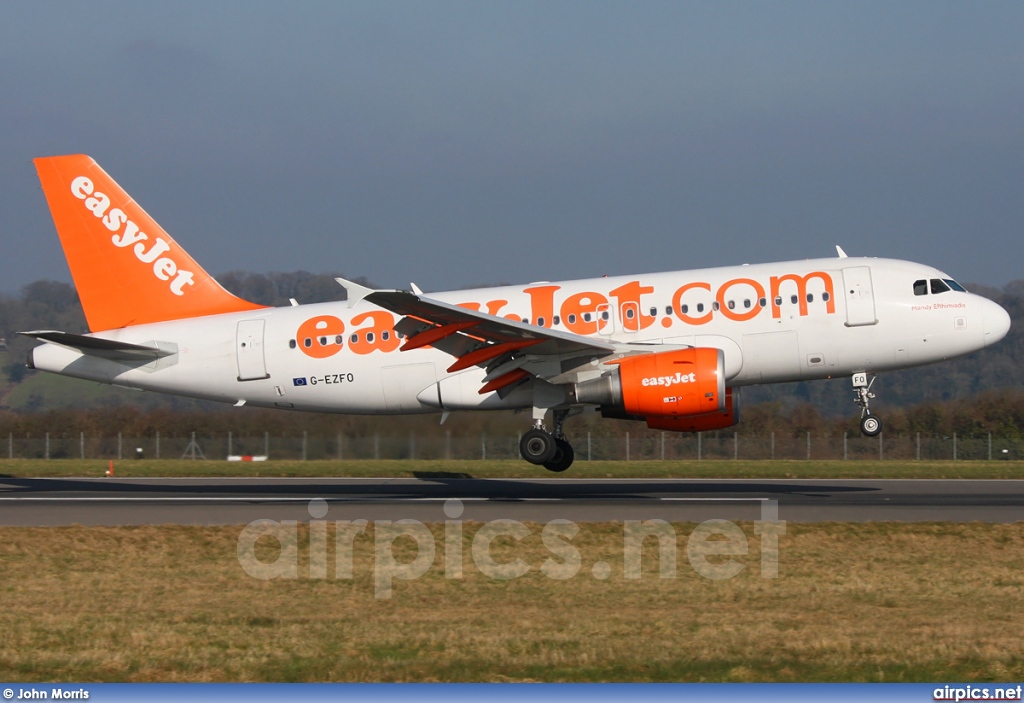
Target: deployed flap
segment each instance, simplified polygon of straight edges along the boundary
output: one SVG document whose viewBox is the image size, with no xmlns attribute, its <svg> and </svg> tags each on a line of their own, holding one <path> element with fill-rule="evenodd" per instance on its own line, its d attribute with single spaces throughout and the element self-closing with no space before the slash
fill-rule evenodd
<svg viewBox="0 0 1024 703">
<path fill-rule="evenodd" d="M 601 357 L 616 351 L 613 345 L 579 335 L 535 326 L 465 308 L 405 291 L 375 291 L 366 295 L 366 300 L 399 315 L 416 319 L 433 326 L 458 326 L 457 334 L 466 335 L 486 343 L 501 344 L 512 342 L 535 341 L 529 348 L 530 355 L 568 355 L 584 353 L 593 353 Z M 443 348 L 442 344 L 431 342 L 434 347 Z M 461 323 L 473 323 L 470 327 Z"/>
<path fill-rule="evenodd" d="M 150 361 L 173 355 L 175 351 L 161 348 L 134 344 L 83 335 L 73 334 L 59 331 L 44 330 L 40 331 L 21 332 L 18 334 L 79 351 L 83 354 L 113 360 L 141 360 Z"/>
</svg>

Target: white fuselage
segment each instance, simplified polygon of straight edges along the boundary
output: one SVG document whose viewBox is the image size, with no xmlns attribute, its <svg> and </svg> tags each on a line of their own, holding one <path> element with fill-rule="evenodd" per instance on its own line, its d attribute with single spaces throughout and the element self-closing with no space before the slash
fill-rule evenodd
<svg viewBox="0 0 1024 703">
<path fill-rule="evenodd" d="M 737 386 L 874 373 L 931 363 L 975 351 L 1004 337 L 1010 325 L 1007 313 L 984 297 L 955 290 L 915 294 L 915 281 L 950 280 L 948 275 L 928 266 L 892 259 L 833 258 L 434 293 L 430 298 L 545 327 L 617 343 L 680 346 L 715 347 L 723 350 L 728 386 Z M 177 352 L 151 363 L 112 361 L 50 343 L 34 349 L 31 363 L 39 369 L 120 386 L 248 405 L 341 413 L 379 414 L 530 407 L 534 395 L 520 389 L 500 399 L 497 393 L 478 394 L 486 370 L 475 367 L 449 375 L 452 356 L 430 347 L 401 352 L 394 314 L 363 301 L 311 304 L 148 324 L 101 332 L 93 336 L 135 344 L 154 345 Z"/>
</svg>

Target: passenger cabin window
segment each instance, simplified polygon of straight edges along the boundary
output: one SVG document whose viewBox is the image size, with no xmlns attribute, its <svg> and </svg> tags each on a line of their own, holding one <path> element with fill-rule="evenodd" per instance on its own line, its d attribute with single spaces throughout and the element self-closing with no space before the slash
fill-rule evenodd
<svg viewBox="0 0 1024 703">
<path fill-rule="evenodd" d="M 626 313 L 626 318 L 632 320 L 635 316 L 635 311 L 631 308 L 627 308 Z M 602 316 L 603 319 L 607 319 L 607 313 L 603 313 Z"/>
<path fill-rule="evenodd" d="M 744 299 L 744 308 L 748 309 L 751 307 L 751 303 L 750 299 Z"/>
<path fill-rule="evenodd" d="M 684 315 L 688 313 L 688 305 L 684 303 L 681 307 L 681 311 Z"/>
<path fill-rule="evenodd" d="M 569 324 L 571 325 L 576 323 L 576 319 L 577 319 L 575 314 L 569 314 L 567 318 Z"/>
<path fill-rule="evenodd" d="M 672 313 L 672 307 L 670 306 L 666 306 L 665 309 L 665 314 L 667 315 L 671 315 Z"/>
<path fill-rule="evenodd" d="M 760 297 L 758 303 L 761 308 L 763 308 L 767 306 L 767 302 L 766 298 L 762 297 L 761 299 Z"/>
<path fill-rule="evenodd" d="M 776 296 L 774 300 L 775 305 L 777 306 L 781 306 L 783 301 L 781 296 Z"/>
<path fill-rule="evenodd" d="M 822 297 L 823 302 L 828 302 L 830 298 L 830 294 L 827 292 L 823 292 Z"/>
<path fill-rule="evenodd" d="M 913 285 L 914 295 L 917 296 L 922 296 L 927 294 L 927 281 L 922 279 L 915 281 Z"/>
<path fill-rule="evenodd" d="M 809 303 L 813 302 L 814 297 L 812 293 L 808 293 L 806 296 L 808 304 Z"/>
<path fill-rule="evenodd" d="M 542 327 L 546 326 L 545 325 L 545 318 L 543 317 L 538 317 L 537 320 L 537 326 Z"/>
<path fill-rule="evenodd" d="M 608 311 L 603 311 L 601 314 L 601 319 L 606 321 L 609 320 L 609 315 Z M 633 312 L 632 308 L 631 310 L 630 308 L 628 317 L 632 318 Z"/>
<path fill-rule="evenodd" d="M 295 339 L 291 339 L 290 341 L 289 339 L 289 348 L 294 349 L 297 347 L 297 343 Z"/>
<path fill-rule="evenodd" d="M 338 334 L 335 338 L 335 343 L 339 345 L 343 344 L 343 336 Z"/>
<path fill-rule="evenodd" d="M 703 312 L 704 308 L 704 304 L 702 303 L 698 303 L 697 306 L 697 312 Z"/>
<path fill-rule="evenodd" d="M 950 290 L 950 287 L 944 283 L 941 279 L 931 279 L 930 283 L 931 293 L 936 294 L 947 292 Z"/>
<path fill-rule="evenodd" d="M 798 296 L 796 295 L 792 295 L 791 298 L 791 304 L 797 304 L 798 302 Z"/>
<path fill-rule="evenodd" d="M 735 308 L 735 302 L 731 300 L 727 302 L 727 305 L 730 310 L 731 310 Z"/>
<path fill-rule="evenodd" d="M 560 324 L 560 316 L 556 315 L 553 318 L 553 325 L 557 326 L 558 325 Z"/>
<path fill-rule="evenodd" d="M 658 313 L 657 311 L 657 307 L 652 306 L 650 309 L 650 316 L 655 317 L 656 317 Z"/>
<path fill-rule="evenodd" d="M 591 321 L 591 313 L 588 312 L 583 314 L 583 319 L 586 323 Z"/>
</svg>

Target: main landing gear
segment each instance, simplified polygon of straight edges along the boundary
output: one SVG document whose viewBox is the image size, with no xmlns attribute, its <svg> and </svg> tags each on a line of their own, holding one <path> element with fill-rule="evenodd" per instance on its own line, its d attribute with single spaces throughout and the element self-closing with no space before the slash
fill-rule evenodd
<svg viewBox="0 0 1024 703">
<path fill-rule="evenodd" d="M 566 439 L 562 430 L 562 426 L 569 412 L 566 408 L 553 411 L 554 419 L 554 430 L 551 434 L 546 430 L 541 419 L 535 419 L 534 427 L 523 435 L 520 441 L 520 451 L 523 458 L 527 461 L 536 465 L 540 465 L 552 472 L 562 472 L 569 468 L 574 460 L 574 452 L 572 447 Z"/>
<path fill-rule="evenodd" d="M 872 376 L 869 381 L 867 373 L 857 373 L 852 376 L 852 383 L 855 397 L 854 402 L 861 407 L 861 414 L 860 427 L 862 434 L 868 437 L 874 437 L 881 433 L 883 427 L 882 422 L 878 417 L 871 414 L 869 407 L 869 400 L 875 398 L 875 394 L 870 391 L 876 377 Z"/>
</svg>

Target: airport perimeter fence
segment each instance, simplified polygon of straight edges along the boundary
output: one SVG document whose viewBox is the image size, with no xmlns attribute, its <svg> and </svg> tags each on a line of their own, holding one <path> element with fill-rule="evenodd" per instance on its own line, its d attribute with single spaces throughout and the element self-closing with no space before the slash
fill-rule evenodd
<svg viewBox="0 0 1024 703">
<path fill-rule="evenodd" d="M 6 437 L 6 448 L 0 443 L 0 459 L 211 459 L 265 457 L 270 460 L 488 460 L 519 459 L 519 436 L 483 436 L 477 437 L 372 435 L 367 437 L 337 436 L 258 437 L 212 436 L 194 433 L 189 437 L 136 437 L 118 436 L 99 437 L 49 433 L 41 437 Z M 663 432 L 600 438 L 587 433 L 570 437 L 577 461 L 731 460 L 1000 460 L 1024 458 L 1024 440 L 1013 438 L 910 435 L 896 438 L 852 436 L 775 436 L 746 436 L 736 432 L 713 432 L 686 434 Z"/>
</svg>

